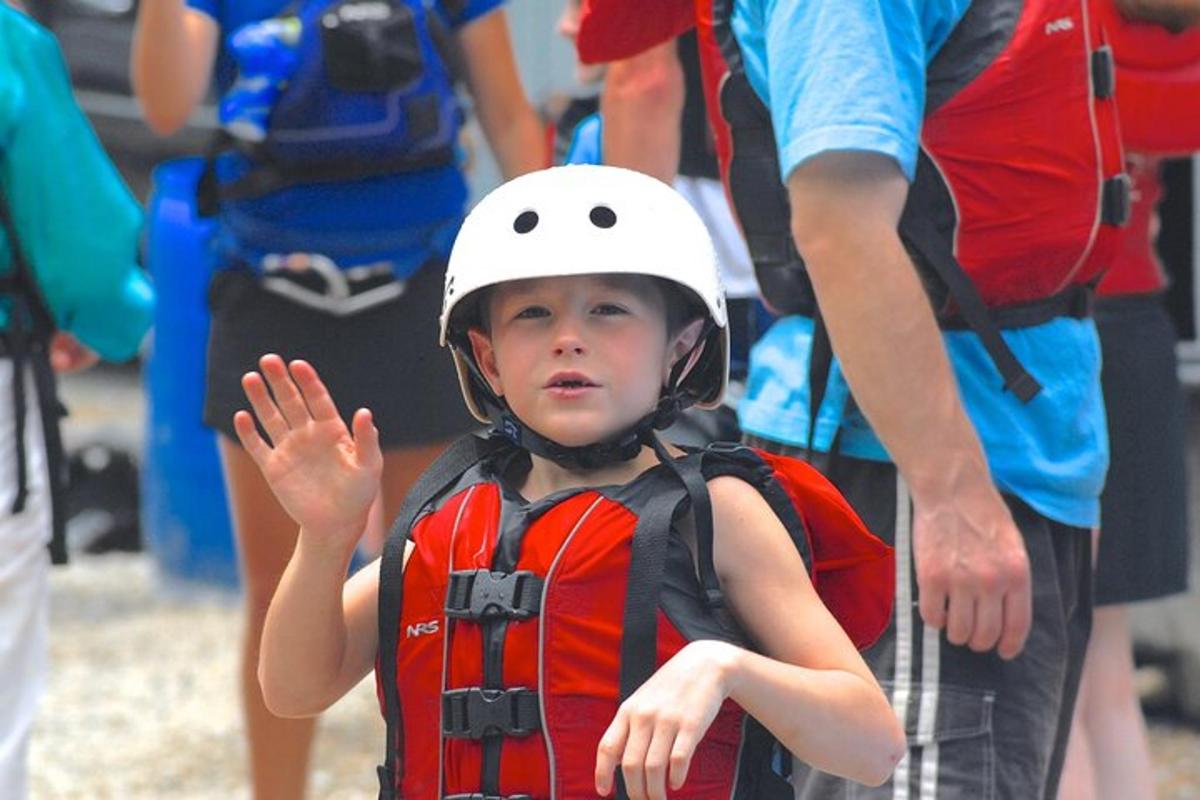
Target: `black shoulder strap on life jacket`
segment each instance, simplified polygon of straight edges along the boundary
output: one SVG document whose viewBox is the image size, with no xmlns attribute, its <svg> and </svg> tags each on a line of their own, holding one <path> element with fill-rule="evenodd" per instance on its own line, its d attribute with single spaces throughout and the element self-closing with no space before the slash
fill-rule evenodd
<svg viewBox="0 0 1200 800">
<path fill-rule="evenodd" d="M 721 609 L 724 602 L 715 568 L 713 553 L 713 521 L 707 481 L 720 475 L 736 475 L 756 487 L 780 516 L 810 569 L 812 560 L 799 516 L 781 489 L 771 480 L 772 469 L 750 449 L 737 444 L 719 443 L 676 460 L 660 452 L 660 458 L 679 480 L 680 489 L 657 493 L 639 516 L 633 537 L 622 632 L 620 668 L 620 702 L 626 700 L 656 671 L 659 597 L 672 522 L 690 506 L 695 528 L 697 573 L 705 605 L 711 610 Z M 781 800 L 792 797 L 791 785 L 772 769 L 777 746 L 773 736 L 755 720 L 747 719 L 735 797 L 763 800 Z M 617 800 L 629 800 L 622 778 L 618 772 Z M 768 497 L 764 490 L 774 486 L 777 495 Z M 790 755 L 782 759 L 790 766 Z"/>
<path fill-rule="evenodd" d="M 10 300 L 5 343 L 13 362 L 12 390 L 15 460 L 17 471 L 17 486 L 11 513 L 16 514 L 24 510 L 28 497 L 28 469 L 25 436 L 27 417 L 25 373 L 26 362 L 32 367 L 42 423 L 51 503 L 52 534 L 49 546 L 52 564 L 66 563 L 65 518 L 66 465 L 58 422 L 65 412 L 57 393 L 57 382 L 49 361 L 49 343 L 56 326 L 19 241 L 14 220 L 2 189 L 0 189 L 0 225 L 8 241 L 12 259 L 12 271 L 0 280 L 0 294 Z"/>
<path fill-rule="evenodd" d="M 433 500 L 452 486 L 469 469 L 490 456 L 513 445 L 498 437 L 483 438 L 471 433 L 458 439 L 420 476 L 407 495 L 385 544 L 380 566 L 378 611 L 379 667 L 386 725 L 385 763 L 377 768 L 380 787 L 379 800 L 393 800 L 398 797 L 397 787 L 404 768 L 398 757 L 403 748 L 403 730 L 399 703 L 396 664 L 396 653 L 398 645 L 398 627 L 402 603 L 404 555 L 412 525 Z"/>
</svg>

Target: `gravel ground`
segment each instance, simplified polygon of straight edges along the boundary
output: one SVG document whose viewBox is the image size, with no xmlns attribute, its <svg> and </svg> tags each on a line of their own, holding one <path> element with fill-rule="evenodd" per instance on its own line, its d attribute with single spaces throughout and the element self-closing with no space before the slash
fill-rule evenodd
<svg viewBox="0 0 1200 800">
<path fill-rule="evenodd" d="M 30 754 L 33 798 L 111 798 L 123 800 L 248 797 L 238 709 L 234 692 L 239 616 L 236 599 L 228 595 L 189 592 L 161 583 L 149 556 L 112 554 L 77 558 L 69 569 L 56 570 L 53 577 L 52 677 Z M 366 680 L 323 718 L 314 759 L 313 798 L 367 798 L 375 795 L 374 766 L 382 733 L 371 680 Z M 1200 799 L 1200 733 L 1193 727 L 1154 719 L 1151 734 L 1162 800 Z"/>
<path fill-rule="evenodd" d="M 69 568 L 55 571 L 52 580 L 52 676 L 31 747 L 31 786 L 33 798 L 106 798 L 135 800 L 157 798 L 249 798 L 240 728 L 240 710 L 234 691 L 240 624 L 237 597 L 162 585 L 148 555 L 78 556 Z M 324 717 L 314 757 L 313 798 L 354 798 L 375 796 L 374 764 L 383 735 L 371 681 L 366 680 Z"/>
</svg>

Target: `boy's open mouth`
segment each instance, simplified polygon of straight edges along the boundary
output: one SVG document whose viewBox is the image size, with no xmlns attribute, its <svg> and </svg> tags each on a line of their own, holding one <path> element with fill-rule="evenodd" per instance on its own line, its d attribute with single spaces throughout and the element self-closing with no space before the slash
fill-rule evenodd
<svg viewBox="0 0 1200 800">
<path fill-rule="evenodd" d="M 577 372 L 561 372 L 553 375 L 543 388 L 550 389 L 574 389 L 591 388 L 599 385 L 592 381 L 586 375 Z"/>
</svg>

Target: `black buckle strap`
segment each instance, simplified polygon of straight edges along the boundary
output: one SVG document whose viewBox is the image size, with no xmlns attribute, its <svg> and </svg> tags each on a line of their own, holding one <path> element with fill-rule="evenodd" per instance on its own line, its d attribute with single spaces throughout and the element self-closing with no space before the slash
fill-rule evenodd
<svg viewBox="0 0 1200 800">
<path fill-rule="evenodd" d="M 480 569 L 472 571 L 451 572 L 445 606 L 447 617 L 475 620 L 502 617 L 514 619 L 526 619 L 539 613 L 544 580 L 529 570 L 506 573 Z"/>
<path fill-rule="evenodd" d="M 1128 221 L 1131 214 L 1131 180 L 1128 174 L 1122 173 L 1105 180 L 1103 185 L 1101 205 L 1101 221 L 1105 224 L 1117 226 L 1124 226 Z"/>
<path fill-rule="evenodd" d="M 526 794 L 504 795 L 493 795 L 481 793 L 473 793 L 469 794 L 459 794 L 445 795 L 442 800 L 532 800 L 532 795 Z"/>
<path fill-rule="evenodd" d="M 1102 100 L 1111 98 L 1115 93 L 1115 85 L 1116 81 L 1114 60 L 1111 46 L 1105 45 L 1091 53 L 1091 65 L 1094 97 Z"/>
<path fill-rule="evenodd" d="M 500 735 L 518 737 L 527 736 L 541 729 L 541 722 L 538 692 L 526 688 L 502 689 L 470 688 L 444 691 L 442 697 L 442 729 L 445 736 L 455 738 L 481 739 L 488 735 Z"/>
</svg>

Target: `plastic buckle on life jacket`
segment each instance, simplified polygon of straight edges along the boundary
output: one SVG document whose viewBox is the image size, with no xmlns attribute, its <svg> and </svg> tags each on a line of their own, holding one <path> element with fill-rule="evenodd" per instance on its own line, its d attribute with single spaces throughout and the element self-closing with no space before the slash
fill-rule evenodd
<svg viewBox="0 0 1200 800">
<path fill-rule="evenodd" d="M 471 571 L 457 571 L 451 573 L 445 606 L 446 615 L 453 618 L 478 620 L 487 618 L 506 617 L 513 619 L 526 619 L 539 613 L 544 580 L 530 571 L 518 571 L 513 573 L 493 572 L 483 569 Z"/>
<path fill-rule="evenodd" d="M 1131 195 L 1132 183 L 1128 174 L 1121 173 L 1104 181 L 1102 192 L 1101 207 L 1101 221 L 1105 224 L 1116 226 L 1124 226 L 1128 221 L 1131 214 Z"/>
<path fill-rule="evenodd" d="M 532 795 L 524 794 L 508 795 L 504 796 L 498 795 L 489 795 L 481 793 L 474 793 L 470 794 L 457 794 L 445 795 L 442 800 L 533 800 Z"/>
<path fill-rule="evenodd" d="M 1103 100 L 1111 98 L 1115 93 L 1116 76 L 1115 71 L 1115 64 L 1111 47 L 1104 45 L 1091 53 L 1091 62 L 1093 89 L 1095 98 Z"/>
<path fill-rule="evenodd" d="M 442 693 L 442 707 L 443 711 L 442 732 L 447 737 L 479 740 L 488 735 L 496 734 L 517 737 L 527 736 L 541 729 L 539 697 L 537 692 L 523 687 L 503 690 L 473 687 L 464 689 L 448 690 Z"/>
</svg>

